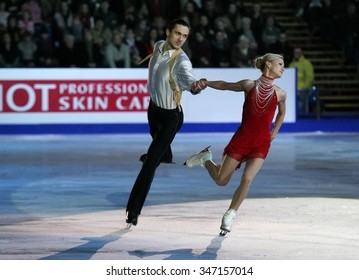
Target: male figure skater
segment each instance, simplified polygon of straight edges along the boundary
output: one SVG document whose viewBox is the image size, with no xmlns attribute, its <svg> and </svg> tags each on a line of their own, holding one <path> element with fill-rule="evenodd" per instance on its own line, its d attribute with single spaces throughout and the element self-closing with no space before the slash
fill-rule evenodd
<svg viewBox="0 0 359 280">
<path fill-rule="evenodd" d="M 197 94 L 206 87 L 202 80 L 197 81 L 194 75 L 191 62 L 188 57 L 181 49 L 189 35 L 190 28 L 188 23 L 182 19 L 176 19 L 168 23 L 166 30 L 166 40 L 156 42 L 154 50 L 149 63 L 149 67 L 148 86 L 151 98 L 148 110 L 148 119 L 152 141 L 149 147 L 141 169 L 134 184 L 130 194 L 126 209 L 126 221 L 129 226 L 133 225 L 137 225 L 139 216 L 152 183 L 157 168 L 170 148 L 170 145 L 183 123 L 183 111 L 180 104 L 181 100 L 182 90 L 190 91 L 193 94 Z"/>
</svg>

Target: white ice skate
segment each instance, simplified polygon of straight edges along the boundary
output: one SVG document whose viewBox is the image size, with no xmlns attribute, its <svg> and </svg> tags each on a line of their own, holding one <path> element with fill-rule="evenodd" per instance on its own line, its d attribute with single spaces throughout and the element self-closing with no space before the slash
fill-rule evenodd
<svg viewBox="0 0 359 280">
<path fill-rule="evenodd" d="M 183 164 L 190 168 L 197 166 L 200 166 L 204 168 L 205 161 L 212 160 L 212 154 L 210 150 L 208 149 L 212 146 L 209 146 L 207 147 L 198 153 L 191 155 Z"/>
<path fill-rule="evenodd" d="M 232 209 L 228 209 L 225 213 L 222 218 L 221 227 L 220 226 L 221 231 L 220 234 L 221 236 L 225 236 L 227 233 L 231 231 L 231 228 L 233 223 L 236 216 L 236 210 Z"/>
</svg>

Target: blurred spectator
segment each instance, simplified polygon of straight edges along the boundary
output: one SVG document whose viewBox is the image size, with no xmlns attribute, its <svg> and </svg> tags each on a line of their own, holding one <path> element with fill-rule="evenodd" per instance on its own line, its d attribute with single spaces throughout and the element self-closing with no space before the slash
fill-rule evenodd
<svg viewBox="0 0 359 280">
<path fill-rule="evenodd" d="M 230 22 L 230 20 L 225 16 L 220 16 L 216 18 L 214 24 L 214 28 L 215 32 L 221 31 L 222 32 L 226 34 L 226 36 L 230 42 L 232 42 L 232 38 L 234 34 L 234 29 Z"/>
<path fill-rule="evenodd" d="M 118 21 L 118 22 L 122 22 L 125 10 L 125 5 L 130 1 L 136 1 L 146 2 L 143 0 L 120 0 L 122 1 L 114 0 L 108 0 L 110 5 L 110 6 L 109 10 L 114 12 L 116 14 Z M 100 3 L 101 3 L 101 0 L 96 0 Z M 97 7 L 98 9 L 98 4 Z"/>
<path fill-rule="evenodd" d="M 202 0 L 180 0 L 180 5 L 182 6 L 180 6 L 183 11 L 183 9 L 184 7 L 188 1 L 194 2 L 197 7 L 200 8 L 202 7 Z"/>
<path fill-rule="evenodd" d="M 112 43 L 111 41 L 106 47 L 105 52 L 105 66 L 113 68 L 128 68 L 131 66 L 131 62 L 130 51 L 129 46 L 124 43 L 121 34 L 115 32 L 113 35 Z"/>
<path fill-rule="evenodd" d="M 7 11 L 11 13 L 12 15 L 16 15 L 20 12 L 20 8 L 21 6 L 22 0 L 7 0 L 6 3 Z"/>
<path fill-rule="evenodd" d="M 80 5 L 80 6 L 77 13 L 77 19 L 78 17 L 84 29 L 85 28 L 93 28 L 94 26 L 94 19 L 89 7 L 88 3 L 84 2 L 83 1 Z"/>
<path fill-rule="evenodd" d="M 55 52 L 50 35 L 50 31 L 44 26 L 40 29 L 40 34 L 39 38 L 36 43 L 37 43 L 37 66 L 42 67 L 52 67 L 56 65 L 55 56 Z"/>
<path fill-rule="evenodd" d="M 112 33 L 109 27 L 105 26 L 104 21 L 102 18 L 97 18 L 95 21 L 95 27 L 91 29 L 92 35 L 93 35 L 93 39 L 95 43 L 102 44 L 102 43 L 106 45 L 106 44 L 110 43 L 112 37 Z"/>
<path fill-rule="evenodd" d="M 0 26 L 4 26 L 3 27 L 7 28 L 8 17 L 10 16 L 10 12 L 8 12 L 6 8 L 6 4 L 5 0 L 1 0 L 0 3 Z"/>
<path fill-rule="evenodd" d="M 135 8 L 138 20 L 145 19 L 149 19 L 149 13 L 148 8 L 146 2 L 147 1 L 139 0 L 134 0 Z"/>
<path fill-rule="evenodd" d="M 145 42 L 147 38 L 150 28 L 148 24 L 146 19 L 144 18 L 142 19 L 140 19 L 137 24 L 135 29 L 135 33 L 137 38 L 143 38 L 141 39 Z"/>
<path fill-rule="evenodd" d="M 133 29 L 129 28 L 127 31 L 125 39 L 125 43 L 129 46 L 131 61 L 131 67 L 136 67 L 141 60 L 144 56 L 144 52 L 140 53 L 140 50 L 143 50 L 144 47 L 141 41 L 137 41 Z"/>
<path fill-rule="evenodd" d="M 190 41 L 191 40 L 187 40 L 187 41 L 182 47 L 183 50 L 189 58 L 191 61 L 192 59 L 192 50 L 189 43 Z M 189 22 L 189 19 L 185 16 L 184 16 L 181 18 L 187 22 Z"/>
<path fill-rule="evenodd" d="M 99 9 L 99 8 L 101 4 L 102 0 L 87 0 L 87 3 L 92 14 L 95 15 L 96 10 Z"/>
<path fill-rule="evenodd" d="M 281 32 L 278 41 L 271 45 L 269 47 L 268 51 L 274 53 L 281 54 L 283 57 L 285 66 L 287 67 L 293 59 L 293 47 L 289 42 L 287 38 L 287 34 L 285 32 Z"/>
<path fill-rule="evenodd" d="M 257 2 L 253 4 L 252 9 L 249 13 L 249 17 L 251 18 L 251 29 L 258 45 L 259 52 L 261 52 L 263 48 L 262 43 L 262 32 L 265 21 L 266 16 L 263 12 L 260 3 Z"/>
<path fill-rule="evenodd" d="M 53 40 L 56 46 L 58 47 L 62 43 L 64 36 L 64 34 L 66 34 L 68 29 L 73 25 L 73 20 L 74 16 L 71 10 L 70 11 L 69 3 L 66 1 L 61 1 L 60 6 L 55 11 L 52 29 L 52 34 Z"/>
<path fill-rule="evenodd" d="M 303 18 L 307 5 L 307 1 L 309 0 L 284 0 L 287 2 L 287 6 L 291 8 L 295 8 L 296 10 L 296 17 L 299 18 Z"/>
<path fill-rule="evenodd" d="M 200 20 L 198 28 L 196 28 L 196 32 L 197 31 L 204 35 L 203 36 L 209 40 L 212 40 L 214 37 L 215 33 L 214 29 L 209 23 L 209 19 L 207 15 L 205 14 L 201 14 L 200 16 Z"/>
<path fill-rule="evenodd" d="M 245 16 L 249 16 L 249 11 L 244 0 L 231 0 L 226 2 L 233 3 L 231 2 L 235 3 L 235 4 L 237 8 L 238 13 L 243 17 Z M 253 1 L 253 4 L 257 3 L 257 1 Z"/>
<path fill-rule="evenodd" d="M 239 30 L 241 27 L 241 18 L 245 15 L 240 12 L 235 2 L 230 2 L 227 9 L 227 16 L 230 21 L 232 26 L 234 29 L 235 30 Z"/>
<path fill-rule="evenodd" d="M 60 0 L 39 0 L 39 4 L 41 8 L 42 20 L 42 21 L 46 21 L 50 22 L 52 19 L 57 6 Z"/>
<path fill-rule="evenodd" d="M 198 27 L 199 23 L 200 14 L 199 11 L 199 7 L 196 2 L 192 0 L 188 0 L 184 5 L 184 6 L 182 10 L 181 17 L 186 16 L 187 16 L 189 20 L 188 24 L 189 23 L 192 29 L 196 29 Z"/>
<path fill-rule="evenodd" d="M 230 65 L 231 67 L 235 67 L 246 68 L 253 67 L 254 63 L 254 59 L 255 59 L 257 55 L 254 49 L 250 48 L 250 42 L 247 36 L 245 35 L 240 35 L 235 45 L 232 45 L 231 50 Z"/>
<path fill-rule="evenodd" d="M 22 11 L 22 14 L 18 21 L 18 25 L 20 32 L 20 34 L 23 34 L 27 32 L 31 34 L 34 34 L 35 30 L 35 25 L 32 19 L 31 20 L 31 15 L 29 11 L 27 10 Z"/>
<path fill-rule="evenodd" d="M 343 46 L 344 54 L 346 61 L 346 63 L 350 64 L 359 63 L 358 59 L 359 45 L 359 14 L 357 10 L 356 4 L 353 2 L 348 2 L 345 8 L 345 12 L 340 20 L 340 26 L 339 30 L 341 35 L 341 39 Z"/>
<path fill-rule="evenodd" d="M 247 17 L 243 17 L 241 21 L 241 28 L 238 33 L 240 34 L 238 35 L 245 35 L 249 41 L 249 47 L 255 51 L 256 52 L 257 52 L 258 46 L 258 44 L 253 32 L 251 28 L 251 18 Z M 238 39 L 238 36 L 237 37 Z"/>
<path fill-rule="evenodd" d="M 306 19 L 310 27 L 312 35 L 319 35 L 320 31 L 320 24 L 322 16 L 323 10 L 323 5 L 321 0 L 309 0 L 307 4 L 307 8 L 305 10 L 304 18 Z"/>
<path fill-rule="evenodd" d="M 217 31 L 215 37 L 212 41 L 213 59 L 213 66 L 216 67 L 229 67 L 230 65 L 230 43 L 229 39 L 226 34 L 222 31 Z"/>
<path fill-rule="evenodd" d="M 13 67 L 17 67 L 19 66 L 20 56 L 18 49 L 15 42 L 14 43 L 11 36 L 8 32 L 3 35 L 3 39 L 0 43 L 0 67 L 6 67 L 10 68 Z"/>
<path fill-rule="evenodd" d="M 7 32 L 10 34 L 13 43 L 17 43 L 20 39 L 20 29 L 19 29 L 17 20 L 16 16 L 12 15 L 11 14 L 8 18 L 7 28 Z"/>
<path fill-rule="evenodd" d="M 192 61 L 193 67 L 197 67 L 202 68 L 207 67 L 211 67 L 213 66 L 212 55 L 212 48 L 211 43 L 206 37 L 205 38 L 201 32 L 196 32 L 194 35 L 194 39 L 192 39 L 190 44 L 192 51 Z"/>
<path fill-rule="evenodd" d="M 154 18 L 157 16 L 161 16 L 162 14 L 161 6 L 162 2 L 161 0 L 145 0 L 149 14 L 149 17 L 153 19 Z"/>
<path fill-rule="evenodd" d="M 137 18 L 137 13 L 135 5 L 132 3 L 128 3 L 130 4 L 126 5 L 124 19 L 123 24 L 124 24 L 129 28 L 134 29 L 137 23 L 138 17 Z"/>
<path fill-rule="evenodd" d="M 17 47 L 19 51 L 20 57 L 20 64 L 24 67 L 34 67 L 36 66 L 37 54 L 37 46 L 35 42 L 33 41 L 31 33 L 25 31 L 22 35 L 22 36 L 18 43 L 17 42 Z"/>
<path fill-rule="evenodd" d="M 24 4 L 21 7 L 21 11 L 23 12 L 25 11 L 29 11 L 31 18 L 35 25 L 39 27 L 41 25 L 42 21 L 42 9 L 38 1 L 36 0 L 25 0 Z"/>
<path fill-rule="evenodd" d="M 113 33 L 117 32 L 118 33 L 122 36 L 122 38 L 126 37 L 127 32 L 128 28 L 128 27 L 125 23 L 121 23 L 113 32 Z"/>
<path fill-rule="evenodd" d="M 85 62 L 84 67 L 88 67 L 92 68 L 99 67 L 103 67 L 104 58 L 103 49 L 103 45 L 95 42 L 91 31 L 90 29 L 85 29 L 84 32 L 84 40 L 83 44 L 84 46 L 84 50 Z"/>
<path fill-rule="evenodd" d="M 73 34 L 76 42 L 82 42 L 84 38 L 83 37 L 84 30 L 85 28 L 82 21 L 81 20 L 79 16 L 74 16 L 72 24 L 72 26 L 68 28 L 69 33 Z"/>
<path fill-rule="evenodd" d="M 209 26 L 212 28 L 214 28 L 214 23 L 216 18 L 220 16 L 220 14 L 216 5 L 215 4 L 215 0 L 204 0 L 203 3 L 202 10 L 201 8 L 201 13 L 206 15 L 208 19 Z"/>
<path fill-rule="evenodd" d="M 95 18 L 102 18 L 104 22 L 104 25 L 112 30 L 116 28 L 118 25 L 118 18 L 116 14 L 111 10 L 110 9 L 110 2 L 107 0 L 102 0 L 100 4 L 100 6 L 95 12 Z"/>
<path fill-rule="evenodd" d="M 153 19 L 154 18 L 160 16 L 164 17 L 166 22 L 169 20 L 179 17 L 181 10 L 181 5 L 180 0 L 170 0 L 172 1 L 164 0 L 145 0 L 146 2 L 147 8 L 149 15 L 149 17 Z"/>
<path fill-rule="evenodd" d="M 164 38 L 165 36 L 166 22 L 162 16 L 155 16 L 157 17 L 153 18 L 152 25 L 152 27 L 157 29 L 158 34 L 160 38 Z"/>
<path fill-rule="evenodd" d="M 148 33 L 148 37 L 146 41 L 145 42 L 145 46 L 147 54 L 145 55 L 152 53 L 154 51 L 154 47 L 155 43 L 159 40 L 159 36 L 158 31 L 156 28 L 151 28 Z"/>
<path fill-rule="evenodd" d="M 75 37 L 71 34 L 65 34 L 64 37 L 63 42 L 60 46 L 57 51 L 57 59 L 59 67 L 84 67 L 85 64 L 84 51 L 80 43 L 76 43 L 75 41 Z"/>
<path fill-rule="evenodd" d="M 297 74 L 297 111 L 298 115 L 307 114 L 309 111 L 309 98 L 313 84 L 314 80 L 314 71 L 313 66 L 310 60 L 305 57 L 303 52 L 301 48 L 297 47 L 294 49 L 293 60 L 288 66 L 292 68 L 296 68 Z"/>
<path fill-rule="evenodd" d="M 276 43 L 279 38 L 281 31 L 281 30 L 276 23 L 275 19 L 273 15 L 268 15 L 262 30 L 262 35 L 261 39 L 262 39 L 263 48 L 262 52 L 266 53 L 271 45 L 275 43 Z"/>
</svg>

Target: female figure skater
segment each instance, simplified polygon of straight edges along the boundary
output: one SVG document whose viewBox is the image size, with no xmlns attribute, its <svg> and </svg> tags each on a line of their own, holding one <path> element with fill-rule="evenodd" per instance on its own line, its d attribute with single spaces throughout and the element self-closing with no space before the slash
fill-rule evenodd
<svg viewBox="0 0 359 280">
<path fill-rule="evenodd" d="M 220 186 L 226 186 L 235 170 L 240 167 L 241 163 L 246 162 L 239 186 L 236 190 L 234 194 L 228 210 L 224 214 L 220 228 L 222 236 L 230 231 L 237 211 L 247 195 L 250 185 L 256 175 L 262 166 L 265 159 L 269 151 L 271 141 L 275 138 L 283 122 L 286 109 L 286 92 L 278 86 L 274 84 L 274 80 L 281 77 L 284 71 L 284 67 L 283 56 L 276 54 L 268 53 L 255 60 L 255 67 L 261 71 L 262 75 L 256 80 L 243 79 L 237 82 L 213 81 L 204 80 L 205 84 L 212 88 L 220 90 L 243 91 L 245 95 L 245 101 L 243 105 L 243 112 L 241 125 L 235 133 L 229 143 L 224 149 L 222 162 L 219 166 L 212 161 L 212 154 L 208 147 L 198 153 L 191 156 L 184 164 L 188 167 L 201 166 L 206 169 L 216 184 Z M 272 121 L 277 107 L 278 109 L 273 128 L 271 129 Z"/>
</svg>

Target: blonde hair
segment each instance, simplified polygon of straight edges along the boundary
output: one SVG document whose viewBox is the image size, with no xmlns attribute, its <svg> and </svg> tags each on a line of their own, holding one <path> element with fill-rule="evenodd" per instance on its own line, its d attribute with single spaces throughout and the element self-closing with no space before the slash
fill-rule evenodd
<svg viewBox="0 0 359 280">
<path fill-rule="evenodd" d="M 255 59 L 254 63 L 255 67 L 263 72 L 265 67 L 266 62 L 269 61 L 269 62 L 273 61 L 277 59 L 283 59 L 283 56 L 278 54 L 268 53 L 262 56 Z"/>
</svg>

